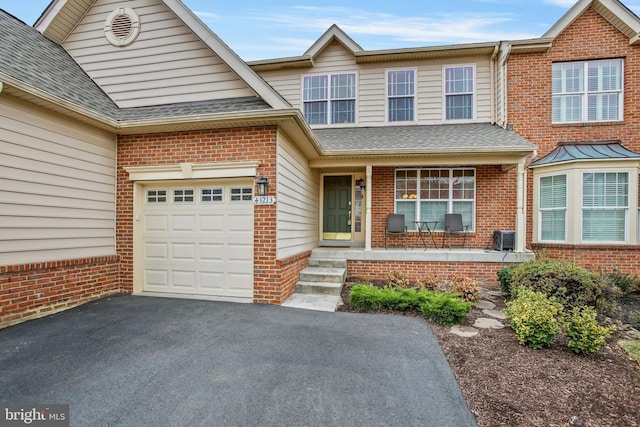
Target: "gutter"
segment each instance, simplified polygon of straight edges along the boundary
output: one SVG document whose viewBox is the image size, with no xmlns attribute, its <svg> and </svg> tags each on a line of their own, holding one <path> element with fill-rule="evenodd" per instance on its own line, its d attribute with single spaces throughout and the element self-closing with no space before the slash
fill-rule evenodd
<svg viewBox="0 0 640 427">
<path fill-rule="evenodd" d="M 490 105 L 491 114 L 490 121 L 492 124 L 496 124 L 496 96 L 496 80 L 495 82 L 496 68 L 495 59 L 499 51 L 499 45 L 494 46 L 494 51 L 490 59 L 490 88 L 491 92 Z"/>
</svg>

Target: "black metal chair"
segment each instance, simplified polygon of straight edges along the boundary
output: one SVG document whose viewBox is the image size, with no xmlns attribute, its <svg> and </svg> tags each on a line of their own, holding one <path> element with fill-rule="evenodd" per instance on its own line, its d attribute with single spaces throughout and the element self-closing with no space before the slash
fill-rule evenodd
<svg viewBox="0 0 640 427">
<path fill-rule="evenodd" d="M 395 235 L 404 235 L 404 245 L 405 251 L 407 248 L 407 228 L 405 224 L 405 216 L 402 214 L 390 214 L 387 218 L 387 225 L 385 229 L 385 249 L 388 249 L 387 242 L 388 236 Z"/>
<path fill-rule="evenodd" d="M 442 247 L 444 248 L 445 244 L 445 239 L 448 239 L 448 245 L 450 249 L 452 248 L 451 241 L 451 235 L 462 235 L 463 239 L 462 248 L 466 248 L 466 243 L 468 232 L 469 225 L 463 225 L 462 216 L 461 214 L 451 213 L 453 214 L 445 214 L 445 226 L 444 230 Z"/>
</svg>

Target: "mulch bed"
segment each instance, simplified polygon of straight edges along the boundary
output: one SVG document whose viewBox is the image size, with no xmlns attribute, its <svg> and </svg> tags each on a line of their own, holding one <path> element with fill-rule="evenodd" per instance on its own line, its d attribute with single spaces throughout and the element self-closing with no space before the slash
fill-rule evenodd
<svg viewBox="0 0 640 427">
<path fill-rule="evenodd" d="M 628 357 L 616 343 L 622 337 L 616 334 L 608 342 L 608 346 L 592 355 L 577 355 L 566 346 L 566 341 L 560 339 L 550 348 L 535 350 L 519 344 L 512 330 L 508 327 L 499 330 L 483 329 L 475 337 L 463 338 L 450 333 L 449 328 L 429 322 L 455 374 L 465 397 L 480 426 L 591 426 L 596 427 L 619 426 L 640 426 L 640 366 Z M 474 307 L 464 324 L 471 326 L 478 317 L 489 317 Z M 492 301 L 497 305 L 496 309 L 504 308 L 504 297 L 493 297 Z M 349 287 L 345 286 L 342 299 L 347 302 Z M 417 312 L 404 314 L 418 316 Z M 352 311 L 345 306 L 341 310 Z"/>
</svg>

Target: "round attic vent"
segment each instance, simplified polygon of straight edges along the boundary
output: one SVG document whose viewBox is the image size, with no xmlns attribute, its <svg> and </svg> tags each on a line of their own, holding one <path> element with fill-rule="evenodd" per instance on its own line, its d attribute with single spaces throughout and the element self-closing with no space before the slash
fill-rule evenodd
<svg viewBox="0 0 640 427">
<path fill-rule="evenodd" d="M 130 8 L 119 8 L 115 10 L 107 17 L 104 28 L 106 38 L 113 45 L 121 47 L 129 45 L 135 40 L 139 33 L 140 27 L 140 20 L 136 13 Z"/>
</svg>

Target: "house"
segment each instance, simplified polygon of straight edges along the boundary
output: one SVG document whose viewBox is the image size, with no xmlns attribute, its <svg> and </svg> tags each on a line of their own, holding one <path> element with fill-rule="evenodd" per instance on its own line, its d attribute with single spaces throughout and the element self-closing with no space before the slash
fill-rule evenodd
<svg viewBox="0 0 640 427">
<path fill-rule="evenodd" d="M 541 39 L 371 51 L 364 50 L 336 25 L 328 29 L 302 56 L 245 63 L 178 0 L 53 0 L 33 28 L 0 11 L 0 30 L 7 35 L 0 44 L 0 192 L 0 327 L 120 292 L 280 304 L 294 293 L 298 276 L 318 247 L 339 247 L 350 276 L 374 278 L 399 269 L 415 280 L 431 275 L 461 273 L 491 282 L 500 267 L 532 258 L 531 248 L 542 248 L 558 256 L 600 262 L 631 272 L 638 271 L 638 117 L 632 106 L 640 94 L 634 74 L 637 68 L 640 20 L 617 1 L 580 1 Z M 596 120 L 577 120 L 568 98 L 581 96 L 560 83 L 576 63 L 583 63 L 588 76 L 593 62 L 608 86 L 582 95 L 608 111 Z M 443 248 L 445 213 L 460 213 L 469 231 L 466 250 Z M 403 213 L 411 247 L 385 249 L 387 214 Z M 599 230 L 613 219 L 621 228 L 590 242 L 579 227 Z M 508 251 L 493 251 L 501 230 L 513 237 Z M 582 36 L 599 43 L 579 43 L 582 52 L 567 47 Z M 429 221 L 430 230 L 419 234 L 415 221 Z M 403 245 L 403 236 L 389 236 L 389 245 Z"/>
</svg>

